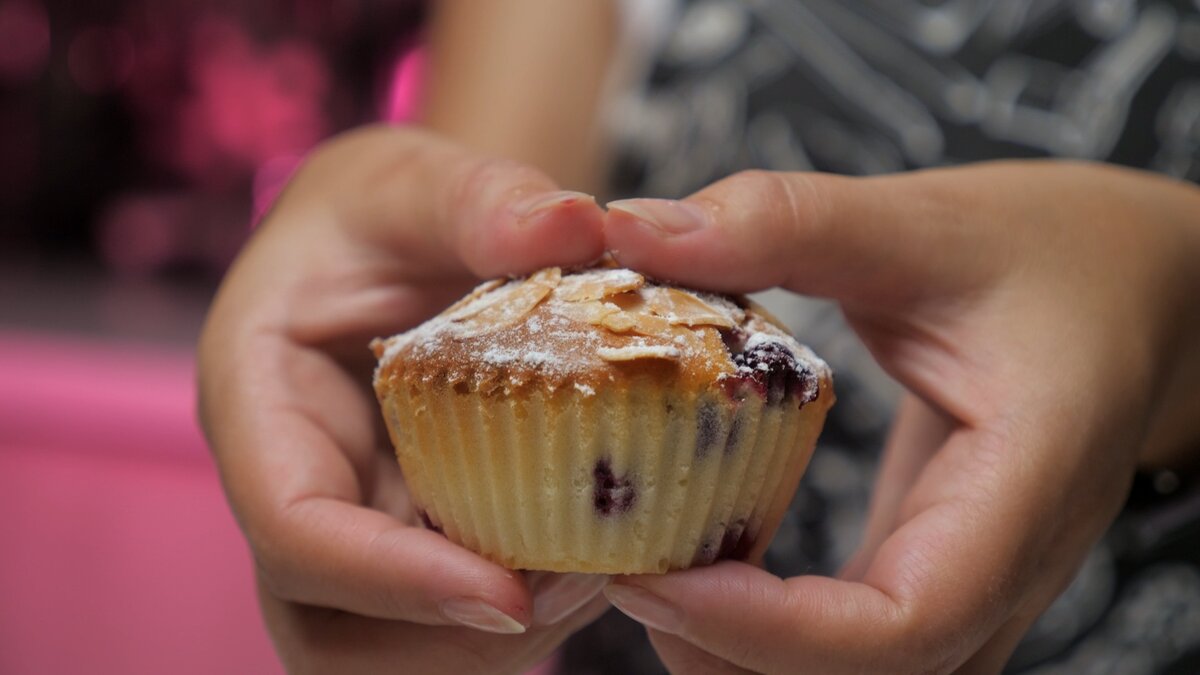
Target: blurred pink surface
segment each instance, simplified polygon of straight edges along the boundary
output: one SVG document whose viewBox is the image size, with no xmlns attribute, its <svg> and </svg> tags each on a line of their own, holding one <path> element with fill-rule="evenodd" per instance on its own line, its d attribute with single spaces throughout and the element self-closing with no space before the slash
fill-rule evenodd
<svg viewBox="0 0 1200 675">
<path fill-rule="evenodd" d="M 190 354 L 100 345 L 39 335 L 0 333 L 0 539 L 0 672 L 17 674 L 118 673 L 282 673 L 257 613 L 249 555 L 227 507 L 194 419 Z"/>
<path fill-rule="evenodd" d="M 0 588 L 0 672 L 5 675 L 254 673 L 268 675 L 282 671 L 259 618 L 248 552 L 226 504 L 194 415 L 194 367 L 190 353 L 0 331 Z M 548 663 L 529 675 L 548 675 L 553 669 Z"/>
</svg>

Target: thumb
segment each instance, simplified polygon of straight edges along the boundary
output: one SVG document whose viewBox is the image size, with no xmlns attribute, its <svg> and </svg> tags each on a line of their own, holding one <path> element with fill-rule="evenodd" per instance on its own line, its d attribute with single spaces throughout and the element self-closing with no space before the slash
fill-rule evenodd
<svg viewBox="0 0 1200 675">
<path fill-rule="evenodd" d="M 679 282 L 724 292 L 747 292 L 777 286 L 798 292 L 866 304 L 892 303 L 980 283 L 996 263 L 984 242 L 985 230 L 964 226 L 961 207 L 970 197 L 970 190 L 957 173 L 930 171 L 875 178 L 849 178 L 822 174 L 745 171 L 720 181 L 683 200 L 632 199 L 609 203 L 605 229 L 607 245 L 624 265 Z"/>
<path fill-rule="evenodd" d="M 288 216 L 274 213 L 271 221 L 313 222 L 326 229 L 331 218 L 342 232 L 369 251 L 385 251 L 402 257 L 410 269 L 435 275 L 469 272 L 478 277 L 525 272 L 550 265 L 585 263 L 603 253 L 603 212 L 589 194 L 561 190 L 552 179 L 536 168 L 508 160 L 481 155 L 422 129 L 376 126 L 352 131 L 326 144 L 312 156 L 287 189 L 277 208 Z"/>
<path fill-rule="evenodd" d="M 788 672 L 801 661 L 813 672 L 919 672 L 898 665 L 897 655 L 921 658 L 915 644 L 910 655 L 901 636 L 905 618 L 903 608 L 885 592 L 867 585 L 811 576 L 782 580 L 745 563 L 726 563 L 662 575 L 617 578 L 604 592 L 614 607 L 660 635 L 674 636 L 675 640 L 654 639 L 667 648 L 663 658 L 673 661 L 705 661 L 704 655 L 685 648 L 682 642 L 730 664 L 756 672 Z"/>
</svg>

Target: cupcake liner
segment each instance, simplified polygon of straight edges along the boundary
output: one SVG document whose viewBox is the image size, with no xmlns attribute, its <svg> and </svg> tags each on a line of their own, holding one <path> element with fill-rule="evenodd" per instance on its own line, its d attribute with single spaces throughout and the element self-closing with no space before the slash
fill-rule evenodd
<svg viewBox="0 0 1200 675">
<path fill-rule="evenodd" d="M 755 395 L 736 402 L 717 389 L 684 394 L 647 379 L 592 394 L 571 389 L 530 391 L 520 396 L 480 394 L 433 386 L 401 386 L 381 392 L 383 408 L 404 475 L 425 522 L 453 540 L 500 564 L 516 569 L 616 574 L 665 572 L 728 557 L 756 559 L 771 537 L 807 463 L 827 409 L 832 392 L 798 409 L 794 402 L 771 406 Z"/>
</svg>

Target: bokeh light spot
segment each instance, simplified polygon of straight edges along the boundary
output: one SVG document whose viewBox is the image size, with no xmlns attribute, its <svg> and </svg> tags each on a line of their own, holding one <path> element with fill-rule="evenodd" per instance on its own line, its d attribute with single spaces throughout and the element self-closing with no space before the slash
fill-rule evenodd
<svg viewBox="0 0 1200 675">
<path fill-rule="evenodd" d="M 50 49 L 50 27 L 45 9 L 38 3 L 27 0 L 9 0 L 0 2 L 0 81 L 12 84 L 26 83 L 39 77 L 44 71 Z"/>
<path fill-rule="evenodd" d="M 96 94 L 104 93 L 125 83 L 134 69 L 135 53 L 134 42 L 127 32 L 119 28 L 101 27 L 90 27 L 79 32 L 71 42 L 68 52 L 68 69 L 76 85 L 85 92 Z"/>
<path fill-rule="evenodd" d="M 99 229 L 99 248 L 102 257 L 112 271 L 128 276 L 145 276 L 163 268 L 170 262 L 176 247 L 175 224 L 181 220 L 178 206 L 170 200 L 143 196 L 128 196 L 116 203 L 101 222 Z"/>
</svg>

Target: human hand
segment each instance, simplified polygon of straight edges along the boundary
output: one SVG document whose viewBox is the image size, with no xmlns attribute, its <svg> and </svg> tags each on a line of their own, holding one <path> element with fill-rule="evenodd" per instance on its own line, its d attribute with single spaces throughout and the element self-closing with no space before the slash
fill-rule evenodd
<svg viewBox="0 0 1200 675">
<path fill-rule="evenodd" d="M 589 196 L 562 192 L 536 169 L 477 157 L 428 133 L 412 129 L 374 128 L 349 133 L 313 153 L 230 271 L 212 307 L 199 346 L 200 415 L 231 504 L 255 557 L 263 614 L 284 664 L 292 672 L 518 672 L 544 658 L 568 635 L 603 612 L 608 604 L 598 594 L 606 578 L 587 575 L 520 575 L 493 564 L 419 526 L 370 387 L 374 360 L 366 347 L 370 338 L 398 333 L 439 311 L 482 278 L 592 260 L 602 253 L 602 212 Z"/>
<path fill-rule="evenodd" d="M 835 299 L 874 356 L 908 391 L 885 450 L 861 549 L 836 579 L 808 576 L 780 579 L 752 565 L 732 562 L 665 575 L 619 578 L 606 592 L 613 604 L 646 625 L 661 657 L 674 672 L 899 673 L 998 672 L 1031 623 L 1069 583 L 1086 553 L 1116 517 L 1138 464 L 1171 464 L 1200 434 L 1200 264 L 1200 189 L 1148 174 L 1098 165 L 1051 162 L 1009 162 L 865 179 L 752 171 L 730 177 L 681 202 L 632 200 L 609 204 L 605 238 L 622 263 L 647 273 L 714 290 L 744 292 L 775 286 Z"/>
</svg>

